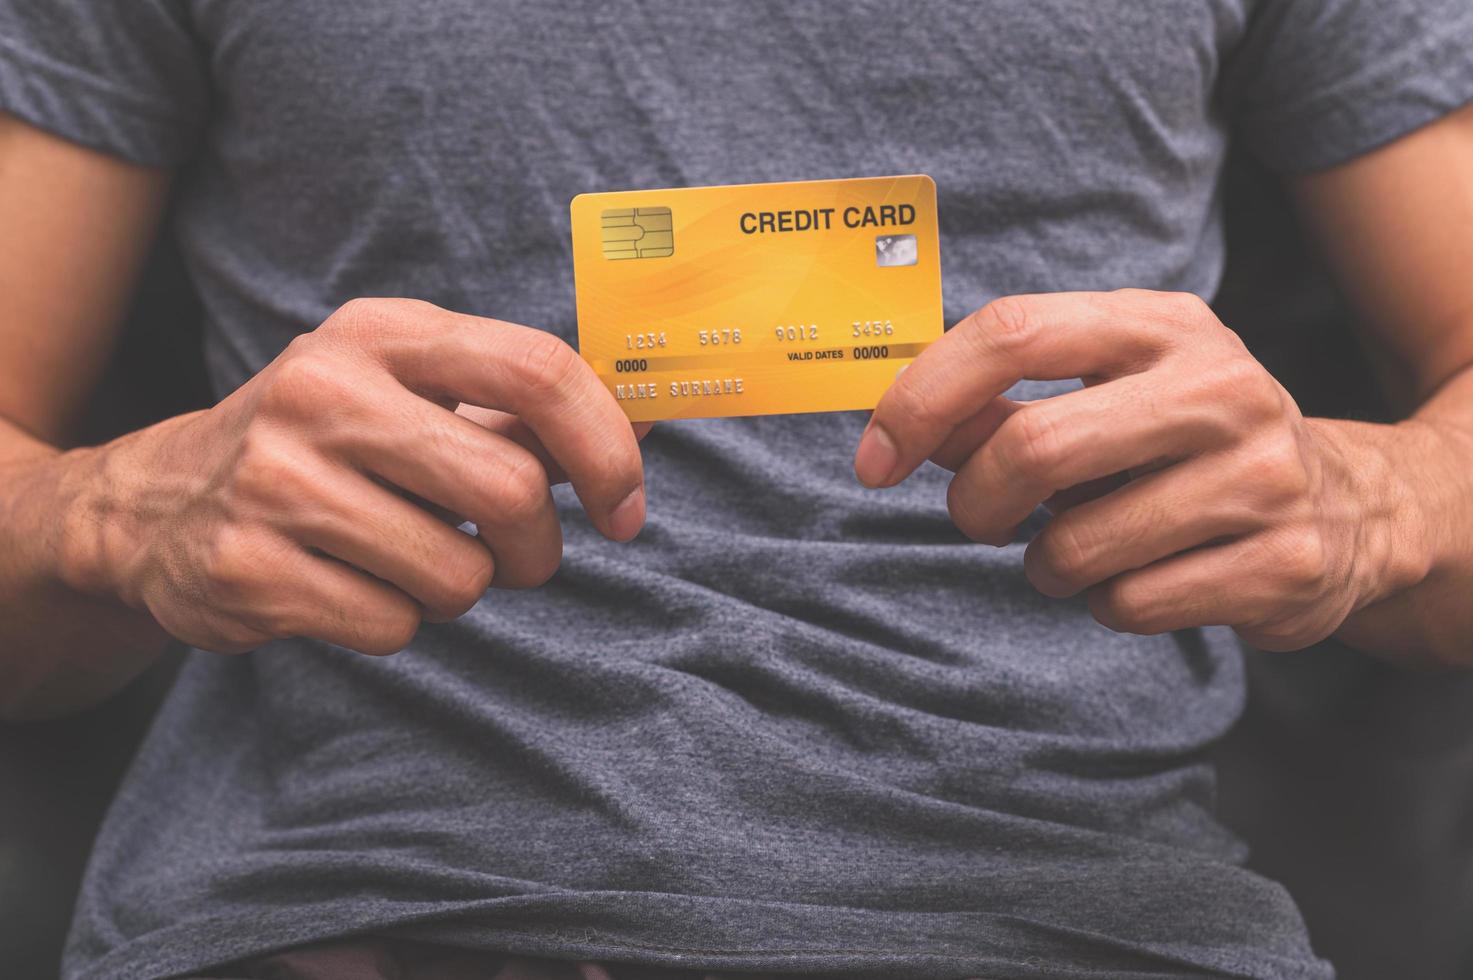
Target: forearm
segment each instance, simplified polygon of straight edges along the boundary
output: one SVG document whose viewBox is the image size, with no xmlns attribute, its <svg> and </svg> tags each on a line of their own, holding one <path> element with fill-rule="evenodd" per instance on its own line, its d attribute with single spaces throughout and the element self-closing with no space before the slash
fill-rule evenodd
<svg viewBox="0 0 1473 980">
<path fill-rule="evenodd" d="M 1384 429 L 1384 446 L 1377 455 L 1389 462 L 1400 489 L 1391 495 L 1393 516 L 1374 537 L 1385 539 L 1373 548 L 1388 555 L 1376 563 L 1421 572 L 1390 579 L 1384 593 L 1347 619 L 1336 636 L 1360 650 L 1404 662 L 1473 667 L 1473 367 L 1453 377 L 1407 421 Z M 1365 494 L 1372 498 L 1378 490 L 1368 487 Z"/>
<path fill-rule="evenodd" d="M 88 553 L 96 555 L 104 513 L 87 514 L 97 495 L 90 490 L 106 456 L 107 449 L 82 449 L 64 453 L 32 437 L 9 423 L 0 422 L 0 719 L 19 720 L 62 714 L 97 702 L 123 686 L 156 658 L 169 638 L 146 612 L 135 611 L 111 595 L 78 557 Z"/>
</svg>

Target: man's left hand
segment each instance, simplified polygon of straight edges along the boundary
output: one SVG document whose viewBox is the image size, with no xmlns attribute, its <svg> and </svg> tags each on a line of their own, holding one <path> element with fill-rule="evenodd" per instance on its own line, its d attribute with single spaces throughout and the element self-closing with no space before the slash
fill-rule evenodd
<svg viewBox="0 0 1473 980">
<path fill-rule="evenodd" d="M 955 472 L 947 502 L 956 525 L 973 540 L 1002 546 L 1039 503 L 1047 503 L 1056 515 L 1026 549 L 1025 572 L 1040 592 L 1060 598 L 1086 592 L 1094 618 L 1114 630 L 1149 634 L 1210 624 L 1232 625 L 1249 643 L 1268 649 L 1299 649 L 1330 635 L 1354 612 L 1426 574 L 1422 523 L 1407 479 L 1419 448 L 1397 428 L 1303 418 L 1294 401 L 1200 298 L 1193 295 L 1124 291 L 1011 297 L 995 301 L 964 320 L 915 360 L 882 398 L 859 445 L 854 465 L 861 482 L 876 488 L 898 484 L 928 457 Z M 1022 404 L 1002 396 L 1016 381 L 1083 378 L 1085 388 Z"/>
</svg>

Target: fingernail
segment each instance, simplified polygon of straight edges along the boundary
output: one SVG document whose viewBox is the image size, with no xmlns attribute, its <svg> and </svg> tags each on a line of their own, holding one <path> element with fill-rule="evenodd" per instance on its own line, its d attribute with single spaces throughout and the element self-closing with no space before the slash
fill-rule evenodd
<svg viewBox="0 0 1473 980">
<path fill-rule="evenodd" d="M 856 474 L 861 483 L 871 488 L 885 485 L 898 462 L 898 453 L 892 439 L 881 426 L 870 424 L 862 437 L 857 449 L 854 463 Z"/>
<path fill-rule="evenodd" d="M 610 517 L 610 529 L 612 537 L 618 541 L 627 541 L 636 536 L 642 527 L 645 517 L 645 496 L 644 491 L 641 486 L 629 494 L 613 511 Z"/>
</svg>

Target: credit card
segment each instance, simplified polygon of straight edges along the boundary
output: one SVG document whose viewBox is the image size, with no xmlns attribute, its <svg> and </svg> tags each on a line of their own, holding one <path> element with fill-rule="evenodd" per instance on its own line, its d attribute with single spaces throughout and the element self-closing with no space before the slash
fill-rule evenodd
<svg viewBox="0 0 1473 980">
<path fill-rule="evenodd" d="M 900 371 L 943 332 L 935 184 L 925 175 L 902 176 L 580 194 L 570 206 L 580 352 L 633 421 L 872 409 Z"/>
</svg>

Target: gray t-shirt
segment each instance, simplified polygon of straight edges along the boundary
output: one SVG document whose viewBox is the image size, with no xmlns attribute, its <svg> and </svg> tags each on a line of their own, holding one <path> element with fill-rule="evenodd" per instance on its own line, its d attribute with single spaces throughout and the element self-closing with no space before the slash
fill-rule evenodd
<svg viewBox="0 0 1473 980">
<path fill-rule="evenodd" d="M 374 931 L 529 953 L 723 968 L 825 970 L 886 977 L 1327 977 L 1284 890 L 1240 867 L 1242 848 L 1213 819 L 1213 775 L 1203 753 L 1238 717 L 1244 691 L 1239 651 L 1225 630 L 1122 637 L 1095 625 L 1081 603 L 1043 599 L 1021 575 L 1022 540 L 1000 550 L 963 541 L 944 511 L 945 474 L 931 467 L 891 492 L 861 490 L 849 467 L 862 413 L 661 424 L 645 442 L 650 521 L 633 545 L 605 543 L 561 493 L 568 542 L 561 572 L 537 591 L 491 594 L 460 621 L 423 628 L 406 654 L 376 660 L 308 641 L 278 642 L 245 657 L 191 656 L 96 843 L 68 950 L 69 979 L 173 974 L 320 937 Z M 204 303 L 210 374 L 223 395 L 353 295 L 406 295 L 575 336 L 566 205 L 578 191 L 920 172 L 938 180 L 948 323 L 1001 293 L 1133 286 L 1214 294 L 1223 261 L 1218 180 L 1230 126 L 1278 170 L 1324 167 L 1375 147 L 1473 98 L 1473 14 L 1465 0 L 1005 0 L 937 3 L 443 2 L 240 0 L 0 0 L 0 106 L 59 134 L 139 162 L 184 165 L 173 225 Z"/>
</svg>

